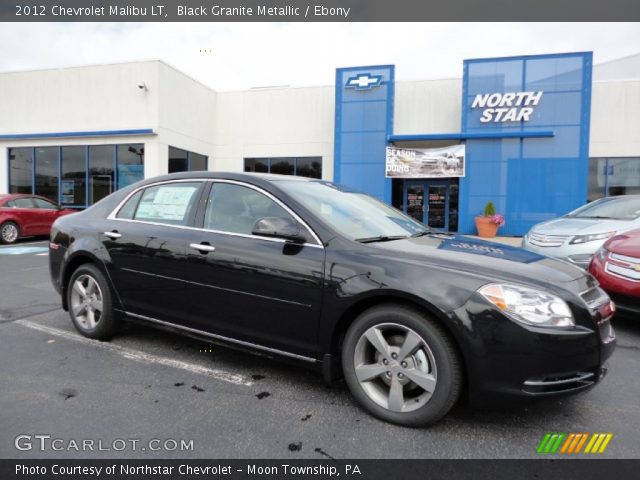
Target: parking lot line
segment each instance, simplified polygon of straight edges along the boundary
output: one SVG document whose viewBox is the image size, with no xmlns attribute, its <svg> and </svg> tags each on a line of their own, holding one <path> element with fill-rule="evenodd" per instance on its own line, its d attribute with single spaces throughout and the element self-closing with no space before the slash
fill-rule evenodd
<svg viewBox="0 0 640 480">
<path fill-rule="evenodd" d="M 196 364 L 142 352 L 113 344 L 90 339 L 71 332 L 52 327 L 47 326 L 27 320 L 23 319 L 13 322 L 28 328 L 76 342 L 85 344 L 115 353 L 127 359 L 136 361 L 141 363 L 161 365 L 183 370 L 191 373 L 203 375 L 236 385 L 251 386 L 252 382 L 245 376 L 228 372 L 222 370 L 209 368 Z"/>
</svg>

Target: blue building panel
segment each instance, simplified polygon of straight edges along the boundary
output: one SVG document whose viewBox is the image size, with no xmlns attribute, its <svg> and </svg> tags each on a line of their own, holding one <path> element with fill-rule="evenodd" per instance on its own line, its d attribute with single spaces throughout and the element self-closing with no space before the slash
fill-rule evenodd
<svg viewBox="0 0 640 480">
<path fill-rule="evenodd" d="M 387 202 L 391 202 L 391 181 L 385 177 L 386 136 L 392 134 L 394 89 L 394 65 L 374 66 L 340 68 L 336 70 L 335 101 L 334 180 L 341 184 L 365 191 Z"/>
<path fill-rule="evenodd" d="M 482 212 L 486 201 L 493 201 L 498 211 L 505 215 L 506 223 L 500 232 L 504 235 L 522 235 L 536 223 L 561 215 L 584 204 L 587 198 L 588 157 L 591 87 L 592 52 L 471 60 L 464 61 L 462 135 L 481 132 L 505 133 L 552 130 L 555 136 L 546 138 L 492 139 L 466 139 L 467 176 L 460 180 L 459 201 L 459 232 L 475 233 L 474 217 Z M 484 107 L 472 107 L 477 95 L 504 94 L 511 92 L 542 92 L 539 102 L 532 106 L 532 112 L 527 121 L 481 122 Z"/>
</svg>

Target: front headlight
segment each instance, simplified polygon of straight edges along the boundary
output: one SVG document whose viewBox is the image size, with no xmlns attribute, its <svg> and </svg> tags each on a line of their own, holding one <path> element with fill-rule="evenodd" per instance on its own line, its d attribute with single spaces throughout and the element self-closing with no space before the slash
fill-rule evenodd
<svg viewBox="0 0 640 480">
<path fill-rule="evenodd" d="M 481 295 L 510 318 L 524 324 L 536 326 L 553 327 L 566 327 L 575 325 L 572 313 L 565 301 L 551 293 L 517 285 L 503 284 L 488 284 L 478 290 Z"/>
<path fill-rule="evenodd" d="M 602 262 L 603 262 L 606 260 L 608 253 L 608 251 L 604 246 L 600 248 L 596 253 L 597 258 Z"/>
<path fill-rule="evenodd" d="M 605 240 L 613 236 L 617 232 L 613 231 L 614 232 L 609 232 L 593 234 L 581 235 L 574 236 L 569 243 L 572 244 L 580 244 L 598 240 Z"/>
</svg>

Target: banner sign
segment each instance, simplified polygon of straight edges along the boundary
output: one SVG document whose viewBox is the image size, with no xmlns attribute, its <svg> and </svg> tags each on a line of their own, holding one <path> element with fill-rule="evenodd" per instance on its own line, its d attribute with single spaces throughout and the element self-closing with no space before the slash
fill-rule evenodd
<svg viewBox="0 0 640 480">
<path fill-rule="evenodd" d="M 386 160 L 385 177 L 390 178 L 428 178 L 465 177 L 465 145 L 461 144 L 442 148 L 420 149 L 412 149 L 392 147 L 386 147 Z"/>
</svg>

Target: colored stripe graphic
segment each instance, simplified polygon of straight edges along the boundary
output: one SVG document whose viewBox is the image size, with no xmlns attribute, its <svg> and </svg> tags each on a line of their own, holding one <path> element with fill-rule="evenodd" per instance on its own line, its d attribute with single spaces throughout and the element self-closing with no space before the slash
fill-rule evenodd
<svg viewBox="0 0 640 480">
<path fill-rule="evenodd" d="M 539 445 L 536 453 L 551 454 L 556 453 L 566 435 L 565 433 L 547 433 Z"/>
<path fill-rule="evenodd" d="M 545 434 L 537 449 L 537 454 L 553 454 L 557 453 L 564 454 L 577 454 L 581 453 L 594 454 L 599 454 L 604 453 L 613 436 L 613 433 L 570 433 L 550 432 Z"/>
</svg>

